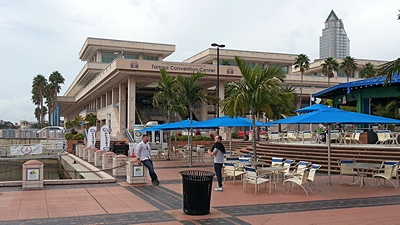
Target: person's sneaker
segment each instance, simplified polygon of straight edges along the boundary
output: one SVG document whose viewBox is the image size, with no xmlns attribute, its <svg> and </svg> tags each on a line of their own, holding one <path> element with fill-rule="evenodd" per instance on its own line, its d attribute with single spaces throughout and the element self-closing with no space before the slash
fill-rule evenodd
<svg viewBox="0 0 400 225">
<path fill-rule="evenodd" d="M 156 180 L 152 182 L 154 186 L 155 184 L 155 186 L 159 185 L 160 182 L 157 180 Z"/>
<path fill-rule="evenodd" d="M 218 187 L 213 190 L 217 191 L 223 191 L 222 187 Z"/>
</svg>

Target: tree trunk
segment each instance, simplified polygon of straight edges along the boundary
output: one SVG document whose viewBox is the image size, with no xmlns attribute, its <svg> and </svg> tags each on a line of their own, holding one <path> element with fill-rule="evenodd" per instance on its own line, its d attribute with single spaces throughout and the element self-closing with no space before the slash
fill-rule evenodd
<svg viewBox="0 0 400 225">
<path fill-rule="evenodd" d="M 255 129 L 256 131 L 255 127 L 256 129 L 255 122 L 255 116 L 253 112 L 252 117 L 252 128 L 253 132 L 252 130 L 253 142 L 253 154 L 254 162 L 255 162 L 257 158 L 256 155 L 256 136 Z"/>
<path fill-rule="evenodd" d="M 168 148 L 167 152 L 168 150 L 167 155 L 167 160 L 171 160 L 170 156 L 171 142 L 171 135 L 170 135 L 171 133 L 169 129 L 167 132 L 167 138 L 168 142 L 167 146 Z M 168 116 L 167 121 L 168 119 L 168 124 L 170 124 L 170 120 L 171 110 L 168 110 Z"/>
</svg>

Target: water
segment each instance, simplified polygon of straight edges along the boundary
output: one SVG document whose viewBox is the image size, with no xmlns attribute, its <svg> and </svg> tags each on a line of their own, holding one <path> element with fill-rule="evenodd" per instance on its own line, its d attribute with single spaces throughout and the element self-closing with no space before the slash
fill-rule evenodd
<svg viewBox="0 0 400 225">
<path fill-rule="evenodd" d="M 22 181 L 22 167 L 26 160 L 2 160 L 0 163 L 0 181 Z M 65 174 L 63 167 L 57 159 L 39 159 L 44 165 L 44 180 L 65 179 L 71 179 L 66 172 Z"/>
</svg>

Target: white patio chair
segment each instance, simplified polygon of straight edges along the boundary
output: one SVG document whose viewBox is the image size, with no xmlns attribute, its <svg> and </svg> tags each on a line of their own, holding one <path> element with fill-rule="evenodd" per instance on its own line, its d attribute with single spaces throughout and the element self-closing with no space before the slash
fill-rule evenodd
<svg viewBox="0 0 400 225">
<path fill-rule="evenodd" d="M 364 131 L 358 130 L 354 131 L 349 137 L 344 137 L 344 143 L 346 144 L 350 144 L 354 142 L 356 144 L 361 144 L 363 143 L 359 140 L 361 133 Z"/>
<path fill-rule="evenodd" d="M 271 167 L 277 167 L 282 166 L 283 162 L 283 158 L 277 157 L 272 157 L 271 163 Z"/>
<path fill-rule="evenodd" d="M 384 161 L 379 169 L 373 171 L 373 173 L 372 177 L 376 179 L 375 180 L 374 185 L 378 186 L 381 185 L 377 183 L 379 179 L 384 179 L 384 183 L 387 180 L 391 182 L 395 188 L 396 189 L 397 189 L 398 179 L 398 170 L 399 168 L 398 161 Z M 396 179 L 396 185 L 393 181 L 393 179 Z"/>
<path fill-rule="evenodd" d="M 291 191 L 294 185 L 295 184 L 296 184 L 304 190 L 308 197 L 309 194 L 304 186 L 307 182 L 307 178 L 309 173 L 309 169 L 307 167 L 300 176 L 294 176 L 290 178 L 285 179 L 283 183 L 283 194 L 285 194 L 286 184 L 286 183 L 293 184 L 291 185 L 290 186 L 290 191 Z"/>
<path fill-rule="evenodd" d="M 299 162 L 295 165 L 295 169 L 291 172 L 287 173 L 284 174 L 285 179 L 295 176 L 302 176 L 303 172 L 306 170 L 310 163 L 311 162 L 305 161 L 301 161 Z"/>
<path fill-rule="evenodd" d="M 242 178 L 245 173 L 244 171 L 239 169 L 235 164 L 231 163 L 224 163 L 224 171 L 223 175 L 224 181 L 225 183 L 226 177 L 226 176 L 234 178 L 233 179 L 233 184 L 235 184 L 236 177 L 240 176 Z"/>
<path fill-rule="evenodd" d="M 385 144 L 393 144 L 395 143 L 395 139 L 392 135 L 390 130 L 381 130 L 377 132 L 378 141 L 374 144 L 378 144 L 378 143 L 382 145 Z"/>
<path fill-rule="evenodd" d="M 290 172 L 291 165 L 296 161 L 291 159 L 286 159 L 284 162 L 282 168 L 283 166 L 283 170 L 278 173 L 283 175 L 282 176 L 283 178 L 281 179 L 284 179 L 284 175 L 287 174 L 291 173 Z M 277 182 L 279 182 L 279 177 L 277 177 Z"/>
<path fill-rule="evenodd" d="M 338 164 L 340 168 L 340 172 L 339 183 L 342 184 L 342 176 L 352 176 L 353 178 L 353 183 L 354 181 L 354 177 L 359 176 L 358 170 L 357 170 L 353 168 L 348 166 L 348 164 L 352 164 L 355 163 L 355 160 L 351 159 L 341 159 L 343 160 L 339 160 Z"/>
<path fill-rule="evenodd" d="M 313 138 L 313 135 L 311 131 L 309 130 L 305 131 L 303 131 L 299 133 L 298 137 L 299 141 L 301 138 L 302 143 L 304 143 L 304 141 L 308 141 L 312 142 Z"/>
<path fill-rule="evenodd" d="M 269 141 L 272 142 L 279 142 L 281 141 L 281 137 L 279 133 L 280 132 L 271 132 L 269 135 Z"/>
<path fill-rule="evenodd" d="M 271 193 L 271 178 L 266 178 L 264 174 L 262 177 L 258 175 L 256 169 L 249 167 L 244 167 L 245 171 L 245 178 L 243 183 L 244 187 L 246 193 L 247 191 L 247 184 L 254 185 L 256 195 L 259 190 L 259 185 L 264 184 L 266 189 L 266 185 L 268 181 L 269 183 L 269 193 Z"/>
<path fill-rule="evenodd" d="M 295 142 L 297 138 L 297 133 L 294 131 L 289 131 L 285 134 L 287 135 L 282 138 L 285 140 L 287 141 L 285 142 Z"/>
<path fill-rule="evenodd" d="M 321 166 L 321 165 L 316 164 L 312 164 L 310 170 L 309 168 L 309 173 L 307 179 L 307 184 L 309 187 L 312 194 L 314 189 L 315 191 L 316 189 L 316 183 L 314 182 L 316 173 L 317 171 Z"/>
</svg>

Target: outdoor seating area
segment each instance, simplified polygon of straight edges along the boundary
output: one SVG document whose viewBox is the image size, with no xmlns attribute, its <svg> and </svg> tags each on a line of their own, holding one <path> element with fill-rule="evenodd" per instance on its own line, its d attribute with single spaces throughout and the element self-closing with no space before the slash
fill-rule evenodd
<svg viewBox="0 0 400 225">
<path fill-rule="evenodd" d="M 300 161 L 295 165 L 295 160 L 289 159 L 285 159 L 282 157 L 272 157 L 269 162 L 259 162 L 251 160 L 251 155 L 245 155 L 248 157 L 243 156 L 239 157 L 234 157 L 226 156 L 224 166 L 224 170 L 223 174 L 224 178 L 224 182 L 228 182 L 226 178 L 232 178 L 233 184 L 240 179 L 243 183 L 243 188 L 247 193 L 248 185 L 253 187 L 256 195 L 260 190 L 261 184 L 264 184 L 263 187 L 268 189 L 268 193 L 272 194 L 272 190 L 276 191 L 278 186 L 283 187 L 283 193 L 285 193 L 285 187 L 286 183 L 291 183 L 290 191 L 295 183 L 304 189 L 308 196 L 308 191 L 312 193 L 316 190 L 315 179 L 315 175 L 317 171 L 321 166 L 307 161 Z"/>
<path fill-rule="evenodd" d="M 384 161 L 380 164 L 376 163 L 364 162 L 358 162 L 353 159 L 343 159 L 339 160 L 340 172 L 339 183 L 342 184 L 342 176 L 353 176 L 353 182 L 346 185 L 358 185 L 362 187 L 366 185 L 366 179 L 373 179 L 368 183 L 372 186 L 381 186 L 380 181 L 383 180 L 385 185 L 387 180 L 397 189 L 399 185 L 399 161 Z M 358 179 L 354 181 L 355 177 Z"/>
</svg>

